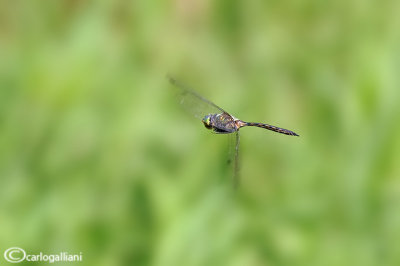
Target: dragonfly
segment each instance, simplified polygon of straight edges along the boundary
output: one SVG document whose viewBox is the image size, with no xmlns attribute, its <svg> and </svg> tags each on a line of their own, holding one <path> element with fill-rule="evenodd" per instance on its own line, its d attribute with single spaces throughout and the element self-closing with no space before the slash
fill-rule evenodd
<svg viewBox="0 0 400 266">
<path fill-rule="evenodd" d="M 230 152 L 233 159 L 227 161 L 231 163 L 233 160 L 233 178 L 234 188 L 238 187 L 239 183 L 239 147 L 240 141 L 239 130 L 243 127 L 251 126 L 265 129 L 290 136 L 299 136 L 298 134 L 290 130 L 264 123 L 246 122 L 235 117 L 223 109 L 194 91 L 190 89 L 171 76 L 167 76 L 169 82 L 177 88 L 177 96 L 182 106 L 200 120 L 206 128 L 217 134 L 230 134 L 230 143 Z"/>
</svg>

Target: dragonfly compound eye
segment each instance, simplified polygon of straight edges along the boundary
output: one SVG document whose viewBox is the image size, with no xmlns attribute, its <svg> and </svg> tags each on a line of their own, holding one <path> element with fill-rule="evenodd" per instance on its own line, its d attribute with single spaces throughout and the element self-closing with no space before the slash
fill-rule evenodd
<svg viewBox="0 0 400 266">
<path fill-rule="evenodd" d="M 206 115 L 203 119 L 202 121 L 204 125 L 207 129 L 211 129 L 212 128 L 210 119 L 210 115 Z"/>
</svg>

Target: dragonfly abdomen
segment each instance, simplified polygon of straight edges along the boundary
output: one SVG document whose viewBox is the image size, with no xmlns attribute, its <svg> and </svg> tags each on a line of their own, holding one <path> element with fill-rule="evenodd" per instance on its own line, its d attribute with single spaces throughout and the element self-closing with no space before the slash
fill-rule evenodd
<svg viewBox="0 0 400 266">
<path fill-rule="evenodd" d="M 253 126 L 262 128 L 273 131 L 279 133 L 294 136 L 299 136 L 299 135 L 292 131 L 285 129 L 277 127 L 272 125 L 260 123 L 248 122 L 244 125 L 247 126 Z"/>
</svg>

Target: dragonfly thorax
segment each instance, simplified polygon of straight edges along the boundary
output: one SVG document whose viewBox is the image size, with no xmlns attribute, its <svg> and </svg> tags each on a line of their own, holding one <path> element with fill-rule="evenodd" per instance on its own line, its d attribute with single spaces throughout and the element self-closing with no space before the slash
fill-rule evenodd
<svg viewBox="0 0 400 266">
<path fill-rule="evenodd" d="M 239 128 L 236 124 L 235 120 L 233 117 L 226 113 L 223 113 L 219 114 L 209 114 L 205 116 L 202 120 L 203 123 L 206 128 L 211 130 L 215 133 L 223 134 L 232 133 L 238 130 Z"/>
</svg>

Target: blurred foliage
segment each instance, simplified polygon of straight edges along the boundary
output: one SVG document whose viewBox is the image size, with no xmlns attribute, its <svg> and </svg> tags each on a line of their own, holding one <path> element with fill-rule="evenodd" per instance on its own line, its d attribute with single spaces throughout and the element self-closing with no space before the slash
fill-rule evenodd
<svg viewBox="0 0 400 266">
<path fill-rule="evenodd" d="M 69 1 L 0 1 L 0 250 L 17 245 L 30 253 L 83 252 L 83 265 L 400 265 L 400 50 L 400 1 L 239 1 L 235 0 L 115 1 Z M 246 128 L 241 131 L 241 187 L 236 191 L 232 191 L 231 176 L 226 164 L 226 136 L 210 134 L 200 122 L 181 111 L 165 78 L 166 72 L 175 75 L 203 95 L 243 120 L 268 123 L 290 129 L 301 134 L 298 139 L 255 128 Z"/>
</svg>

